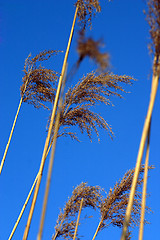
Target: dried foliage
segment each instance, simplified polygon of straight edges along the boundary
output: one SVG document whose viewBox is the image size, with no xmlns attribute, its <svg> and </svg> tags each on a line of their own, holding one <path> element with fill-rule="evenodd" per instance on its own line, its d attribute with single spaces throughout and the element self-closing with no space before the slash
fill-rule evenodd
<svg viewBox="0 0 160 240">
<path fill-rule="evenodd" d="M 87 208 L 85 207 L 90 207 L 93 209 L 97 209 L 99 206 L 102 200 L 101 190 L 99 186 L 87 186 L 87 183 L 82 183 L 74 189 L 71 196 L 65 206 L 65 207 L 58 217 L 57 223 L 55 227 L 56 234 L 51 239 L 55 239 L 61 236 L 65 239 L 72 238 L 73 239 L 76 222 L 76 216 L 78 213 L 82 197 L 83 199 L 83 204 L 82 209 Z"/>
<path fill-rule="evenodd" d="M 78 0 L 75 4 L 76 8 L 78 5 L 78 13 L 79 23 L 82 29 L 85 29 L 88 24 L 91 28 L 92 23 L 92 19 L 94 15 L 95 17 L 96 12 L 100 12 L 101 10 L 100 4 L 98 0 Z"/>
<path fill-rule="evenodd" d="M 147 19 L 150 26 L 150 32 L 151 38 L 153 42 L 152 47 L 152 52 L 154 48 L 156 56 L 160 55 L 160 1 L 158 0 L 149 0 L 148 3 L 148 10 Z"/>
<path fill-rule="evenodd" d="M 103 46 L 101 41 L 95 41 L 90 37 L 91 38 L 86 38 L 84 34 L 84 31 L 80 31 L 78 41 L 77 51 L 79 55 L 78 66 L 82 60 L 87 56 L 94 60 L 100 67 L 102 70 L 106 69 L 109 65 L 109 57 L 108 53 L 101 53 L 100 51 L 100 47 Z"/>
<path fill-rule="evenodd" d="M 40 64 L 42 61 L 47 60 L 53 55 L 55 55 L 60 51 L 55 51 L 51 50 L 47 51 L 45 50 L 37 55 L 33 58 L 32 59 L 30 54 L 25 62 L 24 68 L 24 72 L 25 74 L 22 80 L 23 80 L 23 84 L 21 87 L 21 95 L 23 98 L 23 102 L 26 102 L 31 104 L 35 106 L 34 107 L 38 108 L 42 106 L 47 109 L 47 106 L 43 103 L 55 101 L 54 100 L 56 90 L 55 87 L 55 83 L 58 77 L 59 77 L 59 73 L 56 72 L 52 70 L 42 67 Z"/>
<path fill-rule="evenodd" d="M 111 105 L 110 97 L 115 96 L 122 97 L 119 92 L 125 92 L 121 84 L 131 84 L 132 77 L 127 76 L 123 75 L 124 76 L 119 76 L 109 72 L 105 73 L 100 73 L 91 72 L 82 78 L 75 86 L 70 88 L 65 95 L 64 103 L 62 109 L 60 120 L 60 128 L 64 127 L 58 135 L 66 135 L 64 136 L 70 135 L 74 139 L 78 139 L 75 132 L 69 132 L 69 128 L 73 126 L 78 126 L 81 132 L 82 133 L 86 132 L 91 141 L 92 137 L 92 134 L 94 131 L 99 139 L 99 135 L 98 128 L 105 129 L 112 138 L 113 134 L 111 126 L 106 122 L 102 116 L 90 110 L 90 108 L 100 103 L 103 103 L 107 105 Z"/>
<path fill-rule="evenodd" d="M 149 46 L 150 51 L 154 53 L 155 57 L 153 69 L 154 74 L 156 75 L 156 74 L 160 75 L 160 1 L 158 0 L 149 0 L 148 3 L 148 10 L 147 19 L 150 26 L 150 33 L 152 41 L 152 45 L 151 43 Z"/>
<path fill-rule="evenodd" d="M 104 199 L 102 204 L 100 208 L 101 215 L 101 219 L 99 229 L 98 228 L 99 231 L 106 227 L 110 225 L 116 226 L 122 228 L 126 210 L 129 198 L 129 194 L 131 186 L 134 173 L 134 169 L 127 171 L 123 178 L 116 183 L 113 189 L 110 189 L 108 196 Z M 138 192 L 138 189 L 141 185 L 143 181 L 143 177 L 142 174 L 144 171 L 144 165 L 142 165 L 140 169 L 140 173 L 139 178 L 137 184 L 137 188 L 135 194 L 135 195 L 130 223 L 130 227 L 133 227 L 137 225 L 139 221 L 140 217 L 141 201 L 141 194 L 142 193 Z M 130 239 L 131 231 L 130 232 L 129 230 L 127 239 Z M 153 169 L 152 165 L 149 169 Z"/>
<path fill-rule="evenodd" d="M 134 173 L 134 169 L 127 171 L 123 178 L 116 183 L 113 189 L 110 190 L 106 197 L 106 192 L 98 186 L 94 187 L 93 186 L 89 186 L 85 183 L 81 183 L 73 192 L 71 197 L 66 204 L 64 209 L 60 213 L 58 217 L 57 223 L 55 227 L 55 233 L 52 238 L 54 240 L 59 237 L 66 239 L 73 239 L 74 232 L 76 223 L 76 216 L 79 210 L 80 204 L 82 198 L 84 199 L 83 206 L 83 210 L 86 206 L 95 210 L 98 209 L 100 212 L 101 217 L 99 226 L 98 227 L 97 232 L 99 232 L 110 225 L 116 226 L 117 227 L 122 228 L 125 214 L 126 207 L 128 203 L 129 193 L 131 186 Z M 140 171 L 136 193 L 134 202 L 133 211 L 130 224 L 130 228 L 136 226 L 139 221 L 140 216 L 141 200 L 141 193 L 137 191 L 141 185 L 143 181 L 142 173 L 144 172 L 144 167 L 142 164 Z M 128 230 L 127 240 L 131 239 L 131 230 Z M 151 165 L 148 169 L 154 169 Z"/>
</svg>

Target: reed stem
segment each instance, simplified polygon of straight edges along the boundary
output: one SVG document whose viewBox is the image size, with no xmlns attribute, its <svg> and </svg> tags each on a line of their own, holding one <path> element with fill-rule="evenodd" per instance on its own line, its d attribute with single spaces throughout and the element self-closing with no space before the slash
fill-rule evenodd
<svg viewBox="0 0 160 240">
<path fill-rule="evenodd" d="M 0 168 L 0 176 L 1 174 L 5 160 L 8 150 L 10 143 L 14 130 L 15 126 L 19 113 L 23 100 L 24 92 L 25 94 L 26 89 L 29 79 L 30 73 L 31 75 L 32 67 L 29 72 L 27 80 L 24 87 L 23 93 L 20 100 L 18 107 L 17 112 L 15 116 L 15 117 L 12 127 L 10 134 L 5 150 L 1 163 Z"/>
<path fill-rule="evenodd" d="M 13 236 L 20 221 L 25 209 L 27 205 L 29 200 L 32 193 L 38 177 L 38 173 L 31 188 L 26 200 L 24 204 L 17 220 L 9 237 L 8 240 L 11 240 Z"/>
<path fill-rule="evenodd" d="M 92 239 L 92 240 L 96 240 L 95 239 L 98 233 L 100 225 L 102 224 L 103 220 L 103 218 L 101 218 L 101 221 L 99 223 L 95 233 Z"/>
<path fill-rule="evenodd" d="M 135 192 L 139 174 L 141 163 L 145 145 L 146 140 L 148 133 L 149 128 L 152 114 L 155 100 L 158 87 L 159 80 L 159 76 L 158 72 L 153 72 L 152 83 L 150 99 L 147 113 L 146 118 L 144 124 L 143 130 L 140 143 L 139 149 L 137 157 L 136 165 L 131 187 L 129 199 L 126 212 L 121 238 L 121 240 L 125 240 L 126 238 L 127 231 L 131 215 L 132 208 L 134 199 Z"/>
<path fill-rule="evenodd" d="M 5 160 L 8 150 L 10 143 L 14 130 L 18 115 L 23 101 L 23 97 L 21 97 L 17 111 L 17 113 L 16 113 L 14 121 L 12 127 L 9 138 L 7 143 L 3 157 L 1 162 L 0 169 L 0 175 L 2 171 L 2 170 Z"/>
<path fill-rule="evenodd" d="M 73 240 L 75 240 L 77 233 L 79 222 L 82 208 L 83 204 L 83 200 L 84 200 L 82 197 L 80 204 L 79 212 L 78 215 L 75 229 Z"/>
<path fill-rule="evenodd" d="M 48 148 L 51 134 L 55 117 L 55 115 L 57 107 L 61 89 L 63 79 L 66 67 L 69 51 L 73 35 L 76 18 L 77 17 L 78 5 L 76 8 L 74 17 L 71 30 L 69 39 L 66 52 L 65 55 L 61 73 L 57 90 L 56 94 L 53 108 L 51 117 L 50 124 L 46 140 L 44 148 L 40 166 L 39 171 L 39 176 L 36 185 L 35 189 L 31 206 L 27 222 L 23 237 L 23 240 L 25 240 L 27 239 L 30 227 L 33 214 L 39 189 L 41 181 L 43 170 L 45 162 L 46 155 Z"/>
<path fill-rule="evenodd" d="M 40 224 L 39 231 L 37 238 L 37 240 L 41 240 L 42 236 L 43 229 L 45 217 L 47 205 L 49 192 L 50 185 L 52 172 L 54 160 L 56 145 L 58 132 L 59 128 L 59 124 L 61 112 L 62 107 L 63 103 L 63 96 L 65 84 L 66 76 L 66 71 L 65 74 L 62 86 L 61 95 L 57 112 L 57 116 L 56 117 L 54 131 L 53 142 L 52 146 L 51 153 L 48 170 L 46 186 L 45 191 L 43 204 L 41 218 Z"/>
<path fill-rule="evenodd" d="M 144 224 L 145 215 L 146 201 L 147 185 L 148 170 L 149 160 L 149 156 L 150 140 L 150 126 L 149 129 L 147 143 L 146 157 L 145 162 L 144 176 L 143 187 L 142 197 L 141 210 L 141 216 L 140 223 L 139 236 L 139 240 L 143 240 Z"/>
</svg>

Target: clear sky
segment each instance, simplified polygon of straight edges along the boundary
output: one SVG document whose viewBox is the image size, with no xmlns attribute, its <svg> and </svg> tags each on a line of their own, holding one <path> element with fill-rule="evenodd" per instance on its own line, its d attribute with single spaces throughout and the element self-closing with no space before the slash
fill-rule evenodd
<svg viewBox="0 0 160 240">
<path fill-rule="evenodd" d="M 79 133 L 80 143 L 67 138 L 59 138 L 57 146 L 47 212 L 43 235 L 43 239 L 51 239 L 59 211 L 71 195 L 73 188 L 82 182 L 86 182 L 90 185 L 99 185 L 107 191 L 119 180 L 128 169 L 134 168 L 135 164 L 142 130 L 149 100 L 152 68 L 152 59 L 148 52 L 149 30 L 143 11 L 147 7 L 144 0 L 115 0 L 110 2 L 103 0 L 101 2 L 102 12 L 94 17 L 92 30 L 87 32 L 89 36 L 93 36 L 96 40 L 102 39 L 106 45 L 104 50 L 110 54 L 111 70 L 116 74 L 132 76 L 138 80 L 126 89 L 131 93 L 124 94 L 124 99 L 113 98 L 114 107 L 99 106 L 97 110 L 112 126 L 115 136 L 112 141 L 105 131 L 100 131 L 100 144 L 95 135 L 92 144 L 86 136 Z M 24 61 L 30 52 L 33 56 L 46 49 L 61 50 L 65 51 L 74 14 L 74 1 L 68 0 L 55 1 L 51 0 L 0 0 L 0 104 L 1 121 L 0 128 L 0 158 L 2 158 L 16 111 L 20 98 L 20 87 L 22 83 Z M 42 109 L 37 110 L 31 105 L 23 103 L 2 173 L 0 177 L 0 240 L 4 240 L 8 238 L 31 186 L 38 171 L 46 136 L 46 128 L 49 112 Z M 160 123 L 160 113 L 159 109 L 160 95 L 158 90 L 152 121 L 151 137 L 150 164 L 154 165 L 155 169 L 151 171 L 148 183 L 148 191 L 150 195 L 146 203 L 154 212 L 146 217 L 151 224 L 145 226 L 144 240 L 159 239 L 160 197 L 160 167 L 159 163 L 160 151 Z M 28 239 L 35 240 L 38 230 L 48 162 L 47 160 L 45 167 L 40 192 L 36 206 Z M 81 230 L 85 238 L 91 239 L 98 223 L 98 212 L 95 218 L 88 225 L 86 220 Z M 120 239 L 121 230 L 112 227 L 104 230 L 98 235 L 97 239 Z M 22 238 L 29 210 L 30 201 L 13 238 L 17 240 Z M 57 71 L 61 71 L 64 54 L 62 53 L 50 60 L 50 66 Z M 95 64 L 86 60 L 79 70 L 79 77 L 95 68 Z M 76 35 L 74 35 L 72 48 L 68 59 L 69 69 L 77 56 L 75 48 Z M 137 239 L 138 233 L 138 227 L 133 233 L 133 239 Z"/>
</svg>

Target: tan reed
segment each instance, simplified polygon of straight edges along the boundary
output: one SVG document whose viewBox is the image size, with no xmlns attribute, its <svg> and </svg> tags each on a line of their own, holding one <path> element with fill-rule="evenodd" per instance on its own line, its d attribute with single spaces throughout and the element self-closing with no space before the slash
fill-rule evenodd
<svg viewBox="0 0 160 240">
<path fill-rule="evenodd" d="M 45 158 L 46 154 L 49 144 L 51 134 L 53 126 L 54 118 L 55 120 L 55 115 L 59 98 L 60 93 L 61 89 L 62 82 L 64 75 L 66 67 L 67 61 L 68 56 L 71 43 L 73 35 L 74 28 L 77 15 L 78 7 L 78 5 L 76 8 L 72 26 L 68 43 L 67 49 L 66 51 L 64 60 L 61 74 L 56 94 L 53 108 L 52 113 L 50 124 L 46 140 L 44 148 L 40 166 L 39 171 L 39 176 L 36 185 L 32 202 L 29 214 L 27 223 L 23 237 L 23 240 L 26 240 L 28 236 L 29 231 L 35 205 L 41 181 L 43 170 L 45 162 Z"/>
<path fill-rule="evenodd" d="M 38 176 L 38 173 L 37 175 L 32 186 L 25 202 L 20 213 L 16 222 L 10 235 L 8 239 L 9 240 L 11 240 L 14 234 L 19 223 L 21 219 L 25 209 L 27 205 L 31 195 L 34 189 Z"/>
<path fill-rule="evenodd" d="M 47 205 L 49 192 L 50 185 L 52 172 L 54 160 L 56 145 L 58 133 L 59 128 L 60 116 L 62 111 L 63 99 L 64 90 L 65 86 L 67 70 L 65 72 L 64 79 L 62 83 L 61 97 L 60 98 L 58 107 L 57 112 L 57 114 L 55 122 L 54 131 L 54 135 L 52 141 L 53 142 L 52 146 L 51 153 L 48 170 L 47 176 L 47 180 L 45 190 L 44 199 L 42 209 L 40 224 L 39 230 L 37 238 L 37 240 L 41 240 L 42 236 L 43 229 L 45 217 Z"/>
<path fill-rule="evenodd" d="M 139 236 L 139 240 L 143 240 L 144 227 L 145 215 L 146 202 L 147 190 L 147 183 L 148 173 L 149 157 L 150 140 L 150 134 L 151 122 L 150 125 L 147 138 L 147 145 L 145 161 L 144 177 L 143 184 L 142 198 L 141 205 L 141 217 L 140 221 Z"/>
<path fill-rule="evenodd" d="M 75 229 L 73 240 L 77 239 L 76 238 L 78 228 L 80 217 L 83 204 L 83 199 L 82 197 L 80 204 L 79 212 L 78 215 Z"/>
</svg>

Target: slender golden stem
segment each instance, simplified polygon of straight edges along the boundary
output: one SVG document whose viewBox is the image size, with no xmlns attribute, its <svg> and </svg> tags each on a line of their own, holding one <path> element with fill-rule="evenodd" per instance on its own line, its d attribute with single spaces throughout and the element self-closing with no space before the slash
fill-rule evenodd
<svg viewBox="0 0 160 240">
<path fill-rule="evenodd" d="M 7 143 L 3 157 L 1 162 L 0 169 L 0 175 L 2 171 L 2 170 L 5 160 L 8 150 L 10 143 L 13 133 L 17 119 L 23 100 L 23 97 L 21 97 L 17 111 L 14 121 L 12 127 L 9 138 Z"/>
<path fill-rule="evenodd" d="M 29 77 L 31 73 L 32 69 L 32 66 L 31 68 L 28 75 L 27 82 L 26 80 L 22 96 L 21 97 L 17 111 L 12 127 L 10 134 L 5 150 L 1 163 L 0 168 L 0 175 L 2 171 L 2 170 L 5 160 L 8 150 L 10 143 L 14 130 L 18 115 L 19 115 L 19 112 L 23 101 L 23 97 L 26 90 L 27 85 L 29 80 Z"/>
<path fill-rule="evenodd" d="M 52 235 L 52 240 L 55 240 L 58 234 L 59 230 L 60 230 L 63 223 L 65 219 L 65 215 L 61 221 L 61 224 L 60 222 L 59 228 L 54 235 L 53 237 Z"/>
<path fill-rule="evenodd" d="M 65 73 L 64 80 L 62 85 L 61 96 L 59 103 L 58 110 L 57 109 L 57 114 L 55 122 L 54 131 L 53 142 L 52 146 L 51 153 L 48 170 L 46 186 L 45 191 L 43 204 L 41 218 L 40 224 L 39 231 L 37 238 L 37 240 L 41 240 L 42 236 L 43 229 L 45 217 L 47 205 L 49 192 L 50 185 L 52 172 L 54 160 L 56 145 L 58 132 L 59 128 L 60 116 L 63 103 L 63 96 L 65 84 L 66 76 L 66 71 Z"/>
<path fill-rule="evenodd" d="M 83 204 L 83 199 L 82 197 L 80 204 L 79 212 L 78 215 L 75 229 L 73 240 L 77 239 L 76 238 L 78 228 L 80 217 Z"/>
<path fill-rule="evenodd" d="M 26 207 L 30 198 L 30 197 L 32 193 L 38 177 L 38 173 L 31 188 L 26 200 L 24 204 L 17 220 L 9 237 L 8 240 L 11 240 L 19 223 Z"/>
<path fill-rule="evenodd" d="M 141 163 L 145 145 L 146 140 L 151 119 L 153 109 L 156 95 L 158 87 L 159 77 L 159 75 L 155 73 L 153 73 L 152 82 L 152 87 L 151 91 L 150 100 L 148 108 L 147 114 L 144 125 L 141 139 L 138 153 L 137 158 L 137 160 L 134 175 L 133 177 L 131 189 L 128 203 L 126 213 L 122 231 L 121 240 L 125 240 L 126 238 L 127 231 L 131 215 L 132 208 L 134 199 L 135 192 L 139 174 Z"/>
<path fill-rule="evenodd" d="M 95 239 L 97 235 L 101 224 L 102 224 L 103 220 L 103 219 L 102 217 L 99 223 L 95 233 L 92 239 L 92 240 L 96 240 Z"/>
<path fill-rule="evenodd" d="M 148 135 L 147 148 L 146 153 L 145 166 L 144 173 L 143 190 L 142 195 L 141 212 L 140 226 L 139 233 L 139 240 L 143 240 L 144 224 L 145 210 L 146 204 L 146 200 L 147 184 L 148 171 L 149 159 L 149 153 L 150 137 L 150 127 L 149 130 Z"/>
<path fill-rule="evenodd" d="M 17 220 L 11 233 L 8 240 L 11 240 L 19 223 L 21 219 L 25 209 L 27 205 L 31 195 L 34 189 L 34 187 L 37 181 L 38 175 L 40 173 L 38 173 L 31 188 L 26 200 L 24 204 Z M 46 156 L 46 158 L 50 150 L 51 146 L 52 145 L 50 145 L 47 152 Z"/>
<path fill-rule="evenodd" d="M 62 69 L 61 75 L 60 77 L 58 86 L 56 94 L 53 108 L 51 117 L 50 124 L 46 140 L 44 148 L 40 166 L 39 171 L 40 174 L 39 175 L 36 185 L 32 202 L 28 218 L 26 227 L 24 232 L 23 239 L 24 240 L 26 240 L 28 236 L 29 231 L 33 213 L 34 211 L 36 201 L 39 190 L 40 185 L 43 171 L 45 160 L 46 153 L 48 149 L 50 138 L 52 130 L 55 117 L 55 115 L 58 103 L 60 93 L 62 82 L 64 75 L 66 67 L 69 51 L 73 35 L 74 28 L 77 14 L 78 8 L 77 6 L 76 9 L 74 17 L 72 26 L 68 43 L 67 48 L 65 55 L 63 64 Z"/>
</svg>

